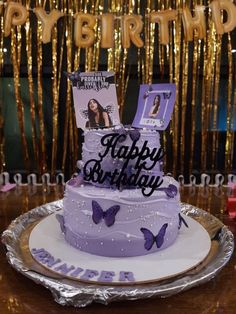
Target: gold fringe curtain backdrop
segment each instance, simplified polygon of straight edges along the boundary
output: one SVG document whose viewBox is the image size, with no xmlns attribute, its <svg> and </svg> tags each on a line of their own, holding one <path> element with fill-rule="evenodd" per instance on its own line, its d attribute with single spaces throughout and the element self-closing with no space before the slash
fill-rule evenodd
<svg viewBox="0 0 236 314">
<path fill-rule="evenodd" d="M 81 152 L 81 133 L 76 127 L 70 83 L 63 73 L 81 69 L 86 71 L 111 70 L 115 71 L 121 117 L 126 121 L 129 108 L 136 106 L 137 98 L 131 103 L 126 103 L 126 97 L 130 82 L 136 80 L 138 85 L 142 83 L 148 84 L 166 82 L 175 82 L 177 89 L 177 96 L 172 121 L 162 137 L 164 149 L 167 153 L 165 158 L 166 170 L 176 175 L 184 173 L 190 175 L 193 171 L 215 173 L 220 170 L 226 174 L 232 172 L 235 155 L 236 87 L 236 53 L 235 31 L 222 35 L 217 35 L 209 8 L 209 2 L 201 0 L 187 1 L 178 0 L 152 1 L 128 0 L 124 1 L 98 0 L 91 1 L 57 0 L 23 0 L 22 4 L 29 9 L 40 6 L 49 11 L 54 8 L 60 10 L 65 14 L 52 29 L 52 41 L 44 46 L 42 42 L 42 25 L 30 9 L 26 24 L 16 27 L 12 26 L 10 45 L 10 55 L 13 72 L 17 117 L 20 132 L 24 169 L 29 172 L 35 171 L 39 174 L 50 171 L 53 177 L 57 170 L 72 174 L 75 170 L 75 165 Z M 103 13 L 112 13 L 118 17 L 127 14 L 142 14 L 144 25 L 142 36 L 144 47 L 140 48 L 133 46 L 129 49 L 122 49 L 121 27 L 120 18 L 116 19 L 114 25 L 114 48 L 100 49 L 101 33 L 101 26 L 98 19 L 95 28 L 95 42 L 92 47 L 84 49 L 74 46 L 74 15 L 81 11 L 98 16 Z M 205 13 L 207 32 L 205 39 L 199 40 L 196 35 L 192 43 L 185 40 L 181 17 L 182 9 L 186 6 L 192 9 L 197 5 L 206 5 Z M 169 24 L 170 43 L 166 46 L 160 45 L 159 30 L 158 25 L 151 22 L 148 16 L 152 11 L 162 10 L 171 8 L 178 10 L 177 20 Z M 27 59 L 28 103 L 30 110 L 30 136 L 26 135 L 25 101 L 22 96 L 22 84 L 21 67 L 24 54 Z M 5 153 L 5 145 L 3 109 L 7 104 L 0 99 L 0 171 L 8 170 Z M 44 81 L 45 74 L 45 58 L 50 65 L 51 87 L 50 107 L 51 113 L 51 121 L 46 117 Z M 0 15 L 0 73 L 3 80 L 5 63 L 4 56 L 4 48 L 8 41 L 4 39 L 3 24 L 3 15 Z M 225 126 L 225 137 L 220 135 L 220 119 L 226 120 L 221 123 Z M 224 167 L 219 169 L 219 153 Z M 51 128 L 51 133 L 47 134 L 48 122 Z M 222 116 L 224 108 L 226 113 Z"/>
</svg>

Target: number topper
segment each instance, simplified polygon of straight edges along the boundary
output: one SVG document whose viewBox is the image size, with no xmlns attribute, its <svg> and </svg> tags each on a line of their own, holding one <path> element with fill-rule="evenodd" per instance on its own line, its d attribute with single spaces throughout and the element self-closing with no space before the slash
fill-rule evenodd
<svg viewBox="0 0 236 314">
<path fill-rule="evenodd" d="M 171 83 L 167 83 L 165 84 L 144 84 L 140 86 L 139 98 L 138 102 L 138 106 L 134 120 L 132 126 L 136 128 L 144 128 L 160 130 L 165 130 L 170 122 L 174 106 L 176 95 L 176 85 Z"/>
</svg>

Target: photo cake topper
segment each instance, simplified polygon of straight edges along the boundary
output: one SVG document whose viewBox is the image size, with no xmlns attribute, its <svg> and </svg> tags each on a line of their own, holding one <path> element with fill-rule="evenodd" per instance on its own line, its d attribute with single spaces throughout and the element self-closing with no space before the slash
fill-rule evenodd
<svg viewBox="0 0 236 314">
<path fill-rule="evenodd" d="M 171 83 L 164 84 L 144 84 L 140 86 L 138 105 L 135 117 L 132 126 L 138 128 L 144 128 L 160 130 L 164 130 L 167 128 L 170 121 L 174 106 L 176 95 L 176 85 Z"/>
<path fill-rule="evenodd" d="M 87 128 L 106 128 L 115 126 L 120 124 L 116 91 L 116 87 L 114 81 L 114 72 L 103 71 L 97 72 L 83 72 L 77 71 L 67 75 L 72 83 L 73 96 L 77 127 L 84 130 Z"/>
</svg>

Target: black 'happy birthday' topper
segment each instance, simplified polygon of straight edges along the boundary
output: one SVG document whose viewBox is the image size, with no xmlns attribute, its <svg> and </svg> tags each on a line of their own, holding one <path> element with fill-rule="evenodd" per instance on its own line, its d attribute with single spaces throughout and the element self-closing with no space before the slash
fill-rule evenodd
<svg viewBox="0 0 236 314">
<path fill-rule="evenodd" d="M 118 133 L 110 133 L 103 136 L 101 140 L 101 145 L 106 149 L 98 154 L 100 159 L 92 159 L 87 161 L 84 166 L 83 171 L 85 181 L 91 181 L 91 182 L 105 185 L 109 184 L 111 187 L 115 187 L 121 189 L 124 187 L 140 187 L 144 196 L 150 196 L 164 182 L 160 175 L 154 176 L 156 175 L 150 173 L 157 163 L 159 161 L 163 158 L 164 154 L 161 148 L 157 149 L 156 147 L 152 148 L 152 149 L 148 147 L 148 141 L 144 141 L 143 145 L 141 148 L 136 145 L 139 137 L 135 136 L 131 146 L 119 145 L 125 140 L 127 135 Z M 112 171 L 107 171 L 104 168 L 109 168 L 111 161 L 117 159 L 123 161 L 120 169 L 117 168 Z M 134 165 L 130 166 L 128 162 L 136 160 L 135 161 Z M 101 165 L 102 161 L 103 163 L 103 170 Z M 110 158 L 106 158 L 109 154 Z"/>
</svg>

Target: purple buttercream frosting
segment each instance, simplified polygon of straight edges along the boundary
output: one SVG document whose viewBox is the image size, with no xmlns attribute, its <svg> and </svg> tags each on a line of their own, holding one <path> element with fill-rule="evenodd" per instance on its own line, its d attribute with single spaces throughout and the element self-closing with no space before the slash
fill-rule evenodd
<svg viewBox="0 0 236 314">
<path fill-rule="evenodd" d="M 177 181 L 170 177 L 164 177 L 160 163 L 162 163 L 163 154 L 160 145 L 159 133 L 152 130 L 141 130 L 129 128 L 115 128 L 109 129 L 85 130 L 85 141 L 83 145 L 82 161 L 79 166 L 86 182 L 82 182 L 81 175 L 72 179 L 67 183 L 64 201 L 64 211 L 63 218 L 57 217 L 67 242 L 78 249 L 89 253 L 103 256 L 116 257 L 136 256 L 149 254 L 166 248 L 174 243 L 179 231 L 179 224 L 184 223 L 180 218 L 180 200 Z"/>
<path fill-rule="evenodd" d="M 178 234 L 180 206 L 179 199 L 179 193 L 174 197 L 167 200 L 165 191 L 157 191 L 150 197 L 144 199 L 140 189 L 130 190 L 125 189 L 121 192 L 116 190 L 99 188 L 85 184 L 84 186 L 76 187 L 67 185 L 66 190 L 66 195 L 64 199 L 64 216 L 65 238 L 67 242 L 78 249 L 86 252 L 103 256 L 119 257 L 144 255 L 164 249 L 171 245 L 175 240 Z M 144 235 L 139 229 L 144 228 L 153 234 L 155 244 L 153 244 L 148 251 L 145 247 L 145 239 Z M 115 223 L 109 226 L 110 221 L 104 218 L 106 212 L 115 205 L 119 208 L 118 212 L 112 214 Z M 179 184 L 172 178 L 168 177 L 164 177 L 164 188 L 172 184 L 177 186 Z M 99 214 L 96 213 L 95 204 L 99 204 Z M 96 219 L 93 212 L 97 214 Z"/>
</svg>

